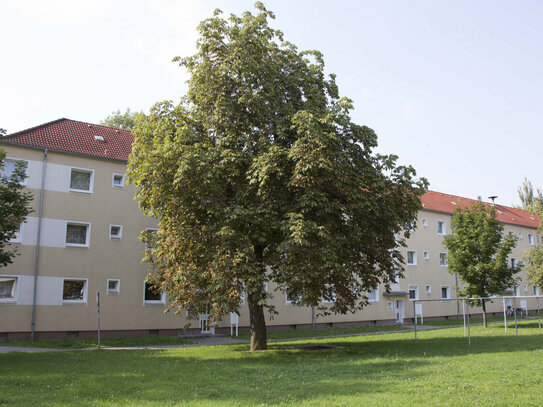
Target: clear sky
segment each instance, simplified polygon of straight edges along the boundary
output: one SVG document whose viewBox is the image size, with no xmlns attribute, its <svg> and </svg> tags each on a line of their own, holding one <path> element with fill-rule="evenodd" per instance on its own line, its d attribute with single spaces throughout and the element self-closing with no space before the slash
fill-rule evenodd
<svg viewBox="0 0 543 407">
<path fill-rule="evenodd" d="M 543 173 L 539 161 L 543 151 L 543 1 L 461 0 L 456 1 L 414 0 L 394 1 L 268 0 L 263 3 L 277 15 L 273 26 L 282 30 L 286 39 L 302 49 L 317 49 L 324 53 L 327 72 L 337 74 L 341 94 L 354 100 L 353 120 L 374 129 L 379 137 L 379 152 L 399 154 L 401 163 L 414 165 L 419 176 L 428 178 L 432 190 L 473 198 L 498 195 L 497 202 L 506 205 L 519 202 L 516 190 L 526 176 L 538 187 L 543 187 Z M 96 124 L 117 109 L 148 110 L 155 103 L 166 99 L 177 101 L 186 91 L 187 72 L 170 61 L 175 55 L 186 56 L 195 52 L 196 26 L 216 8 L 238 14 L 246 10 L 254 11 L 252 0 L 185 1 L 181 0 L 0 0 L 0 126 L 10 133 L 63 117 Z"/>
</svg>

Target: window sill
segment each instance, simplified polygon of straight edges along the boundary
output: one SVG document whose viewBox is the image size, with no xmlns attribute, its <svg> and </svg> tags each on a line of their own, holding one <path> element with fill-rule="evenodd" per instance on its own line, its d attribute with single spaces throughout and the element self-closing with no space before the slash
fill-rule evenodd
<svg viewBox="0 0 543 407">
<path fill-rule="evenodd" d="M 87 244 L 81 244 L 69 243 L 65 243 L 65 247 L 74 247 L 85 248 L 89 248 L 89 245 Z"/>
<path fill-rule="evenodd" d="M 93 191 L 89 190 L 85 190 L 71 189 L 70 187 L 69 191 L 72 192 L 87 194 L 89 194 L 89 195 L 93 193 Z"/>
<path fill-rule="evenodd" d="M 151 306 L 156 305 L 162 305 L 162 306 L 166 305 L 165 302 L 159 301 L 144 301 L 144 304 L 142 305 L 146 306 L 151 305 Z"/>
<path fill-rule="evenodd" d="M 17 300 L 15 299 L 0 299 L 0 304 L 17 304 Z"/>
<path fill-rule="evenodd" d="M 62 303 L 64 305 L 87 305 L 87 301 L 85 300 L 63 300 Z"/>
</svg>

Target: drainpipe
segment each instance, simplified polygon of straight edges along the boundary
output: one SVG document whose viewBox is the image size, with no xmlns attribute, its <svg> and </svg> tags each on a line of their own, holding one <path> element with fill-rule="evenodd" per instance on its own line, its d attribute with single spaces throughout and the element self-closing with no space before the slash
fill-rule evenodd
<svg viewBox="0 0 543 407">
<path fill-rule="evenodd" d="M 39 265 L 40 243 L 41 229 L 42 217 L 44 194 L 45 175 L 46 171 L 47 158 L 47 154 L 48 150 L 44 148 L 44 153 L 42 169 L 42 175 L 40 191 L 40 198 L 39 207 L 38 222 L 36 243 L 35 250 L 34 275 L 33 282 L 32 316 L 31 319 L 31 333 L 30 340 L 33 341 L 34 339 L 36 312 L 37 284 Z"/>
</svg>

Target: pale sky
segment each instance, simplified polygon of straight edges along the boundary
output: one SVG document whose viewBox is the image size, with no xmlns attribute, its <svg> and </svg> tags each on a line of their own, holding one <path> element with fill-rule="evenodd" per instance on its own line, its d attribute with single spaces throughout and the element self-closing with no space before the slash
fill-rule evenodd
<svg viewBox="0 0 543 407">
<path fill-rule="evenodd" d="M 286 39 L 302 49 L 318 49 L 324 54 L 327 73 L 336 73 L 341 95 L 354 99 L 353 121 L 373 128 L 379 136 L 379 152 L 399 154 L 401 163 L 414 165 L 419 176 L 428 178 L 432 190 L 473 198 L 498 195 L 497 202 L 504 205 L 519 204 L 516 190 L 527 176 L 537 188 L 543 186 L 543 173 L 537 164 L 543 151 L 541 123 L 543 116 L 543 1 L 467 0 L 463 1 L 415 0 L 394 1 L 268 0 L 263 3 L 277 15 L 273 26 L 282 30 Z M 147 112 L 154 103 L 164 100 L 178 101 L 186 90 L 187 73 L 171 61 L 173 57 L 190 55 L 195 52 L 196 25 L 219 7 L 227 14 L 254 10 L 252 0 L 213 1 L 155 0 L 0 0 L 0 127 L 11 133 L 63 117 L 96 124 L 117 109 Z"/>
</svg>

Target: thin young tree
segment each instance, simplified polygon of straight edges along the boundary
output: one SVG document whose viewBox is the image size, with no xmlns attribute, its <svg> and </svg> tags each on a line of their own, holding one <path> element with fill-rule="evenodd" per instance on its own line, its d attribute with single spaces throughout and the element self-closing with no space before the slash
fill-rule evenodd
<svg viewBox="0 0 543 407">
<path fill-rule="evenodd" d="M 504 226 L 497 218 L 496 209 L 491 205 L 485 205 L 480 201 L 469 207 L 457 207 L 452 222 L 452 233 L 444 238 L 444 243 L 448 251 L 448 268 L 450 273 L 457 273 L 463 283 L 463 287 L 458 294 L 462 296 L 473 298 L 482 298 L 500 294 L 509 288 L 515 285 L 515 274 L 519 271 L 518 267 L 510 267 L 508 257 L 516 244 L 516 237 L 511 235 L 504 236 Z M 487 300 L 477 301 L 482 306 L 484 326 L 487 327 L 487 317 L 486 306 Z"/>
<path fill-rule="evenodd" d="M 405 245 L 405 223 L 415 219 L 427 181 L 415 178 L 415 170 L 410 166 L 397 166 L 397 156 L 376 154 L 377 136 L 370 128 L 352 123 L 349 113 L 353 102 L 340 97 L 334 76 L 325 77 L 323 56 L 317 51 L 300 51 L 267 23 L 274 15 L 257 2 L 258 13 L 222 18 L 220 10 L 199 25 L 200 36 L 195 56 L 174 59 L 190 73 L 188 93 L 177 107 L 166 101 L 155 105 L 133 130 L 135 141 L 128 165 L 128 173 L 144 213 L 159 219 L 160 230 L 156 236 L 143 235 L 143 239 L 153 239 L 145 258 L 153 266 L 149 278 L 158 290 L 168 293 L 174 310 L 187 310 L 192 318 L 208 306 L 217 322 L 225 313 L 238 311 L 242 298 L 246 298 L 249 310 L 252 350 L 267 349 L 265 309 L 273 315 L 272 294 L 263 288 L 269 281 L 296 297 L 300 305 L 315 306 L 323 312 L 353 312 L 368 304 L 367 293 L 381 282 L 388 284 L 402 268 L 403 258 L 397 246 Z M 335 301 L 331 307 L 322 306 L 322 298 Z"/>
</svg>

